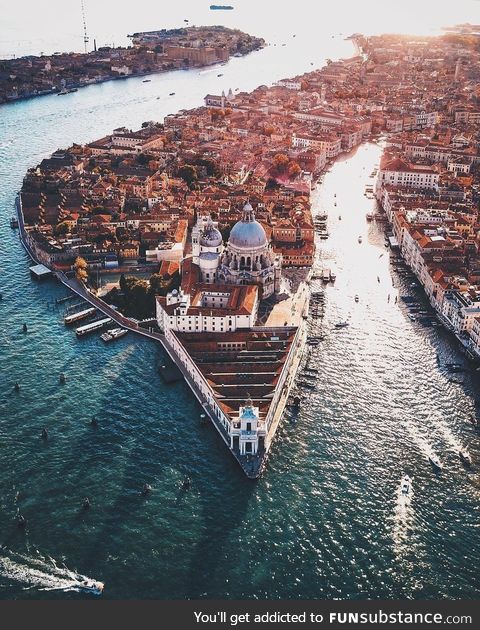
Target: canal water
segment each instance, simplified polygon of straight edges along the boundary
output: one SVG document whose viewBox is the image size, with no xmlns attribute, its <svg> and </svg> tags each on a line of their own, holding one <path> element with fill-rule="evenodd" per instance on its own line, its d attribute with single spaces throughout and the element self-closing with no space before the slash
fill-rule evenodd
<svg viewBox="0 0 480 630">
<path fill-rule="evenodd" d="M 310 365 L 319 370 L 315 390 L 305 390 L 305 402 L 297 414 L 287 414 L 275 441 L 266 475 L 256 483 L 248 482 L 211 427 L 200 426 L 200 409 L 184 383 L 164 385 L 157 374 L 163 351 L 154 343 L 130 335 L 105 346 L 96 335 L 79 341 L 62 323 L 63 307 L 54 302 L 67 291 L 52 281 L 39 284 L 30 281 L 27 258 L 8 222 L 24 170 L 58 147 L 95 138 L 122 124 L 133 127 L 181 108 L 198 105 L 205 93 L 228 87 L 246 89 L 310 69 L 310 62 L 352 54 L 351 44 L 336 36 L 313 42 L 301 36 L 311 28 L 296 16 L 287 28 L 298 36 L 283 48 L 287 26 L 281 28 L 277 45 L 222 66 L 222 83 L 215 69 L 155 75 L 147 85 L 137 79 L 94 86 L 62 98 L 51 96 L 0 108 L 0 409 L 0 598 L 87 597 L 88 593 L 71 591 L 76 572 L 105 582 L 105 598 L 478 598 L 480 437 L 466 420 L 475 410 L 478 376 L 465 361 L 452 337 L 440 328 L 426 328 L 408 318 L 402 295 L 422 301 L 421 291 L 390 265 L 382 224 L 365 222 L 373 203 L 363 193 L 382 151 L 378 145 L 366 145 L 333 166 L 313 194 L 313 211 L 327 210 L 330 239 L 319 242 L 320 262 L 336 271 L 336 283 L 326 288 L 325 317 L 314 322 L 326 339 L 311 351 Z M 464 362 L 468 370 L 454 383 L 442 364 L 449 361 Z M 413 477 L 413 495 L 404 501 L 398 488 L 404 472 Z M 253 32 L 276 41 L 265 11 Z M 457 451 L 464 446 L 469 448 L 476 466 L 469 472 L 460 464 Z M 435 475 L 426 458 L 433 451 L 445 462 L 443 472 Z M 26 531 L 18 530 L 15 517 L 21 512 L 29 523 Z M 186 493 L 180 489 L 185 474 L 192 478 L 192 488 Z M 147 499 L 139 495 L 144 482 L 154 487 Z M 81 511 L 83 497 L 90 497 L 91 510 Z M 342 31 L 340 13 L 330 33 Z M 40 440 L 41 427 L 48 428 L 49 441 Z M 334 329 L 340 319 L 349 321 L 347 329 Z M 59 384 L 59 373 L 66 373 L 66 384 Z M 95 415 L 99 427 L 88 424 Z"/>
</svg>

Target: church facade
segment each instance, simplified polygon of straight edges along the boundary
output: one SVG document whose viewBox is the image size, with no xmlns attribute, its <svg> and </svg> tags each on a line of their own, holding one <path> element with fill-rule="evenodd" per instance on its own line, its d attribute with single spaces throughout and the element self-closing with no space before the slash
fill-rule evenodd
<svg viewBox="0 0 480 630">
<path fill-rule="evenodd" d="M 193 262 L 199 266 L 202 281 L 208 283 L 218 283 L 230 285 L 258 285 L 260 299 L 265 299 L 280 291 L 282 263 L 281 256 L 275 254 L 272 249 L 263 226 L 256 220 L 252 206 L 248 203 L 243 207 L 242 218 L 232 228 L 228 241 L 225 247 L 220 233 L 209 217 L 200 217 L 192 231 L 192 248 Z"/>
</svg>

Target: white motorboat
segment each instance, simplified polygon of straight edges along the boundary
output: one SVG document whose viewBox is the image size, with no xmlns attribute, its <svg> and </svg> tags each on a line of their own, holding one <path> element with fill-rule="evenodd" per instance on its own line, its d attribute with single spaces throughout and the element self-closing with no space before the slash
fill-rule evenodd
<svg viewBox="0 0 480 630">
<path fill-rule="evenodd" d="M 433 453 L 431 453 L 428 458 L 431 464 L 434 468 L 438 470 L 442 470 L 443 466 L 443 465 L 437 456 Z"/>
<path fill-rule="evenodd" d="M 85 577 L 79 575 L 78 578 L 79 582 L 78 585 L 81 589 L 98 596 L 101 595 L 104 589 L 104 583 L 100 581 L 88 579 L 85 579 Z"/>
<path fill-rule="evenodd" d="M 470 455 L 468 451 L 466 450 L 460 450 L 459 452 L 459 456 L 462 462 L 467 466 L 471 466 L 472 464 L 472 460 Z"/>
<path fill-rule="evenodd" d="M 106 342 L 108 342 L 119 338 L 127 334 L 129 330 L 122 328 L 115 328 L 110 330 L 109 330 L 104 333 L 101 335 L 101 339 Z"/>
<path fill-rule="evenodd" d="M 405 475 L 402 480 L 401 491 L 403 495 L 407 495 L 410 493 L 411 487 L 411 480 L 409 476 Z"/>
</svg>

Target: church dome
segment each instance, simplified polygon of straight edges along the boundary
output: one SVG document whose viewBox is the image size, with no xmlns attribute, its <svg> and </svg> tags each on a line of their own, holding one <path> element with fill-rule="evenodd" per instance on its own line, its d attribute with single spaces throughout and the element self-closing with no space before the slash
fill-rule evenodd
<svg viewBox="0 0 480 630">
<path fill-rule="evenodd" d="M 243 209 L 243 218 L 235 224 L 230 232 L 229 243 L 235 247 L 247 250 L 265 246 L 267 245 L 267 237 L 263 226 L 254 218 L 253 209 L 248 202 Z"/>
<path fill-rule="evenodd" d="M 208 224 L 202 234 L 200 241 L 200 245 L 207 247 L 219 247 L 223 241 L 222 236 L 220 232 L 213 224 Z"/>
</svg>

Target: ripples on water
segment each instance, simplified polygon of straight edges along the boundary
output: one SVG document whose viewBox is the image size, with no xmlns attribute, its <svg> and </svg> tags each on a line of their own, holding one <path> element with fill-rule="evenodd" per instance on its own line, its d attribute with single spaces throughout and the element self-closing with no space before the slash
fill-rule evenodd
<svg viewBox="0 0 480 630">
<path fill-rule="evenodd" d="M 55 96 L 2 109 L 0 161 L 1 184 L 0 315 L 0 530 L 1 534 L 0 597 L 49 597 L 41 585 L 25 591 L 10 563 L 28 564 L 38 551 L 107 584 L 104 597 L 211 598 L 389 598 L 478 597 L 480 436 L 466 420 L 475 410 L 478 374 L 467 371 L 463 384 L 452 383 L 436 361 L 464 361 L 451 337 L 439 328 L 426 329 L 408 319 L 398 294 L 422 294 L 391 269 L 381 226 L 366 223 L 365 214 L 372 206 L 362 193 L 381 152 L 378 146 L 361 147 L 354 156 L 337 164 L 314 194 L 314 209 L 327 208 L 331 238 L 320 243 L 321 258 L 338 273 L 335 285 L 327 288 L 325 318 L 319 324 L 326 340 L 312 351 L 312 362 L 320 371 L 317 388 L 297 414 L 287 414 L 276 439 L 267 473 L 257 484 L 247 481 L 211 427 L 200 427 L 198 406 L 185 384 L 163 385 L 155 369 L 163 354 L 156 344 L 131 335 L 106 346 L 95 336 L 80 341 L 62 324 L 62 309 L 53 304 L 66 290 L 52 282 L 37 284 L 30 281 L 27 259 L 7 222 L 24 169 L 58 146 L 95 137 L 116 125 L 127 123 L 127 110 L 141 86 L 134 81 L 101 86 L 55 101 Z M 193 101 L 214 88 L 213 78 L 203 75 L 200 83 L 176 73 L 176 93 L 191 87 Z M 140 105 L 130 126 L 176 108 L 173 103 Z M 407 504 L 398 497 L 399 481 L 405 472 L 413 478 L 413 492 Z M 458 456 L 459 445 L 468 447 L 475 463 L 471 472 L 462 466 Z M 432 449 L 445 464 L 441 473 L 435 475 L 427 459 Z M 26 533 L 16 529 L 15 518 L 20 512 L 29 520 Z M 186 473 L 194 480 L 191 491 L 182 494 L 181 483 Z M 87 513 L 80 510 L 83 496 L 89 496 L 93 506 Z M 139 492 L 146 481 L 154 487 L 150 496 L 143 498 Z M 334 322 L 348 318 L 349 329 L 335 330 Z M 41 427 L 48 427 L 49 441 L 40 440 Z M 88 425 L 93 414 L 100 420 L 97 430 Z M 61 371 L 68 376 L 64 386 L 57 381 Z M 22 383 L 19 395 L 12 390 L 14 381 Z M 21 333 L 22 322 L 28 322 L 28 334 Z M 47 565 L 37 570 L 54 575 Z"/>
</svg>

